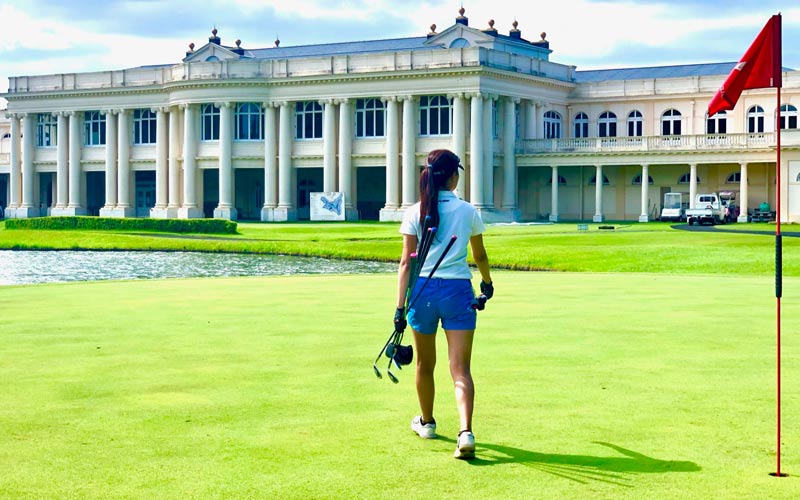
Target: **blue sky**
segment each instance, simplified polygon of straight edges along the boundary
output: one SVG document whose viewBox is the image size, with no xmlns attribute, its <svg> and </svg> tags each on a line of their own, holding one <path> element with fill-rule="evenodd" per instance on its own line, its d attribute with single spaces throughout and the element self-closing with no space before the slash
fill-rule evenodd
<svg viewBox="0 0 800 500">
<path fill-rule="evenodd" d="M 425 35 L 433 23 L 439 32 L 454 23 L 461 1 L 349 0 L 340 2 L 320 0 L 33 0 L 0 0 L 0 92 L 5 92 L 9 76 L 112 70 L 148 64 L 179 63 L 191 41 L 199 47 L 206 43 L 212 27 L 216 26 L 224 44 L 232 45 L 238 37 L 246 48 L 270 47 L 278 36 L 283 46 Z M 535 40 L 545 31 L 552 50 L 551 61 L 589 69 L 737 61 L 771 15 L 783 10 L 784 66 L 800 68 L 800 2 L 764 0 L 560 0 L 552 3 L 515 0 L 463 1 L 471 27 L 485 28 L 490 18 L 501 32 L 507 32 L 516 18 L 525 38 Z"/>
</svg>

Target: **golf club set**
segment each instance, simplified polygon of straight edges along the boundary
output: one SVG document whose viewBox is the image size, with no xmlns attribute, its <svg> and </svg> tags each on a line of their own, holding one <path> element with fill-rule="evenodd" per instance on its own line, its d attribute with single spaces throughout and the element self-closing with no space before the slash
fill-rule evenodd
<svg viewBox="0 0 800 500">
<path fill-rule="evenodd" d="M 406 290 L 405 307 L 397 309 L 394 320 L 395 327 L 373 363 L 374 374 L 379 378 L 383 378 L 377 364 L 384 353 L 389 359 L 387 370 L 387 375 L 392 382 L 396 384 L 400 381 L 392 371 L 392 365 L 399 369 L 413 361 L 413 349 L 412 345 L 402 346 L 406 324 L 406 314 L 420 296 L 425 287 L 455 243 L 458 237 L 453 234 L 428 275 L 426 280 L 413 298 L 411 296 L 418 280 L 437 231 L 437 227 L 430 227 L 431 216 L 427 215 L 424 221 L 422 235 L 418 243 L 416 251 L 410 255 L 410 272 L 408 284 Z M 488 297 L 483 293 L 474 299 L 471 307 L 476 310 L 483 310 Z"/>
</svg>

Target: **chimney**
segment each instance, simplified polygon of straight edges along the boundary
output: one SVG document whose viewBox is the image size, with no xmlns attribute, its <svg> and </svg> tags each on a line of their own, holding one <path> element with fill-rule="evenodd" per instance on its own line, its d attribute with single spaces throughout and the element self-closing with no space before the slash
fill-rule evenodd
<svg viewBox="0 0 800 500">
<path fill-rule="evenodd" d="M 236 48 L 231 51 L 241 56 L 244 55 L 245 50 L 241 47 L 241 41 L 242 40 L 238 39 L 235 41 L 236 47 Z"/>
<path fill-rule="evenodd" d="M 427 34 L 427 38 L 429 39 L 435 36 L 437 36 L 436 29 L 436 24 L 432 24 L 430 27 L 431 32 Z"/>
<path fill-rule="evenodd" d="M 509 33 L 510 37 L 516 39 L 521 40 L 521 32 L 518 28 L 517 30 L 518 25 L 518 21 L 514 20 L 512 24 L 513 28 Z"/>
<path fill-rule="evenodd" d="M 489 27 L 487 29 L 481 30 L 485 33 L 492 36 L 498 36 L 498 31 L 494 27 L 495 21 L 491 18 L 488 23 Z"/>
<path fill-rule="evenodd" d="M 209 43 L 213 43 L 217 45 L 221 45 L 221 38 L 217 36 L 218 32 L 216 28 L 212 28 L 212 36 L 208 38 L 209 42 Z"/>
<path fill-rule="evenodd" d="M 468 18 L 464 16 L 465 10 L 463 6 L 459 9 L 459 15 L 456 19 L 456 24 L 460 24 L 466 26 L 468 26 Z"/>
<path fill-rule="evenodd" d="M 189 44 L 189 51 L 186 52 L 186 57 L 188 57 L 194 53 L 195 44 L 193 42 Z"/>
</svg>

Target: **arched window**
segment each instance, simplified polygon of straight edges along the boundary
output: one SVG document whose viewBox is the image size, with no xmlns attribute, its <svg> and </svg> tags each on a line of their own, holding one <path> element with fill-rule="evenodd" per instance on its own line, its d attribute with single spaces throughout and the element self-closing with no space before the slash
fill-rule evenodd
<svg viewBox="0 0 800 500">
<path fill-rule="evenodd" d="M 669 109 L 662 114 L 661 121 L 661 131 L 663 136 L 677 135 L 681 135 L 681 113 L 677 110 L 673 109 Z"/>
<path fill-rule="evenodd" d="M 690 184 L 690 179 L 691 177 L 689 172 L 688 172 L 686 173 L 685 173 L 679 178 L 678 183 L 681 184 Z M 695 181 L 699 184 L 700 180 L 698 176 Z"/>
<path fill-rule="evenodd" d="M 760 106 L 756 105 L 748 109 L 747 116 L 747 121 L 748 133 L 764 133 L 764 109 Z"/>
<path fill-rule="evenodd" d="M 135 109 L 133 115 L 134 137 L 134 144 L 138 145 L 149 144 L 155 144 L 157 139 L 157 121 L 156 114 L 149 109 Z"/>
<path fill-rule="evenodd" d="M 5 133 L 2 137 L 3 139 L 7 139 L 11 138 L 11 134 L 9 133 Z"/>
<path fill-rule="evenodd" d="M 567 183 L 565 177 L 559 174 L 558 177 L 558 184 L 561 185 L 566 185 Z M 552 177 L 551 175 L 547 182 L 548 185 L 552 185 Z"/>
<path fill-rule="evenodd" d="M 562 118 L 560 114 L 554 111 L 546 111 L 543 116 L 544 134 L 544 139 L 556 139 L 561 138 L 561 134 Z"/>
<path fill-rule="evenodd" d="M 97 111 L 89 111 L 84 113 L 84 146 L 90 146 L 105 145 L 106 141 L 106 116 Z"/>
<path fill-rule="evenodd" d="M 201 141 L 219 141 L 220 121 L 220 108 L 212 104 L 204 104 L 201 108 Z"/>
<path fill-rule="evenodd" d="M 435 96 L 424 96 L 420 97 L 420 107 L 419 111 L 420 123 L 420 136 L 443 136 L 451 134 L 451 117 L 452 111 L 451 102 L 446 96 L 440 95 Z"/>
<path fill-rule="evenodd" d="M 264 113 L 260 105 L 256 103 L 238 103 L 235 109 L 235 140 L 242 141 L 254 141 L 264 139 L 264 132 L 263 127 L 264 117 Z"/>
<path fill-rule="evenodd" d="M 208 57 L 204 60 L 207 62 L 217 62 L 221 60 L 216 56 L 213 55 Z"/>
<path fill-rule="evenodd" d="M 643 134 L 643 117 L 640 111 L 635 110 L 628 114 L 627 121 L 628 137 L 641 137 Z"/>
<path fill-rule="evenodd" d="M 785 104 L 780 107 L 781 114 L 780 119 L 780 127 L 782 130 L 789 129 L 798 129 L 798 113 L 797 108 L 793 105 L 789 104 L 787 105 Z"/>
<path fill-rule="evenodd" d="M 372 99 L 358 99 L 356 102 L 356 137 L 362 138 L 367 137 L 385 137 L 385 130 L 386 116 L 384 103 L 378 99 L 370 98 Z"/>
<path fill-rule="evenodd" d="M 617 137 L 617 117 L 615 113 L 607 111 L 601 114 L 598 121 L 598 137 Z"/>
<path fill-rule="evenodd" d="M 642 181 L 642 177 L 641 174 L 638 174 L 633 178 L 632 183 L 634 185 L 641 185 Z M 648 175 L 648 184 L 650 185 L 654 184 L 654 181 L 652 177 Z"/>
<path fill-rule="evenodd" d="M 596 183 L 596 175 L 593 175 L 591 179 L 589 181 L 589 185 L 595 185 Z M 603 185 L 608 185 L 610 184 L 608 179 L 606 175 L 603 175 Z"/>
<path fill-rule="evenodd" d="M 576 115 L 574 121 L 574 131 L 573 133 L 575 138 L 583 138 L 588 137 L 588 124 L 589 122 L 587 114 L 582 112 Z"/>
<path fill-rule="evenodd" d="M 455 38 L 451 43 L 449 47 L 450 48 L 465 48 L 470 46 L 469 41 L 463 38 Z"/>
<path fill-rule="evenodd" d="M 706 134 L 725 134 L 727 131 L 727 115 L 726 111 L 720 111 L 712 116 L 707 118 Z"/>
<path fill-rule="evenodd" d="M 57 145 L 57 120 L 55 116 L 49 113 L 38 113 L 36 119 L 36 148 L 49 148 Z"/>
<path fill-rule="evenodd" d="M 727 177 L 726 182 L 728 184 L 739 184 L 741 181 L 741 172 L 736 171 L 732 173 Z"/>
<path fill-rule="evenodd" d="M 316 101 L 297 102 L 295 107 L 296 127 L 295 139 L 319 139 L 323 137 L 323 107 Z"/>
</svg>

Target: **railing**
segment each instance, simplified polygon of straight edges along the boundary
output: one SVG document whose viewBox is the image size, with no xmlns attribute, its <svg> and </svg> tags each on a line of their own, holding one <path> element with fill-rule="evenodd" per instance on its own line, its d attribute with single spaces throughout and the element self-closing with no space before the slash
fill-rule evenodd
<svg viewBox="0 0 800 500">
<path fill-rule="evenodd" d="M 624 137 L 552 139 L 544 139 L 522 140 L 517 147 L 517 153 L 526 154 L 574 153 L 604 153 L 658 151 L 665 151 L 734 150 L 754 150 L 776 147 L 775 133 L 758 133 L 756 134 L 730 134 Z M 800 131 L 782 131 L 782 146 L 800 146 Z"/>
</svg>

